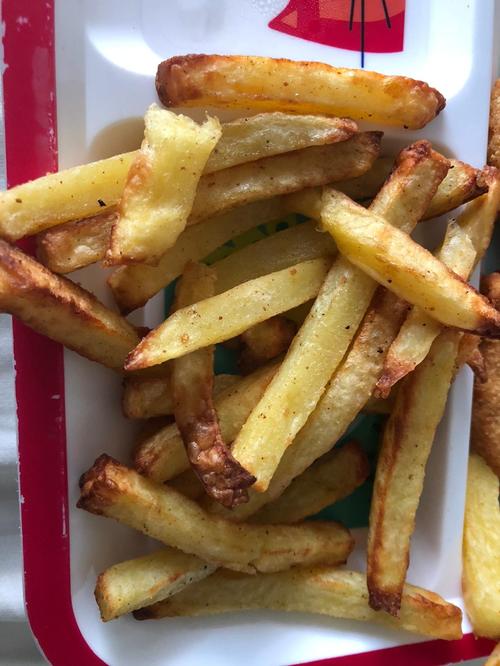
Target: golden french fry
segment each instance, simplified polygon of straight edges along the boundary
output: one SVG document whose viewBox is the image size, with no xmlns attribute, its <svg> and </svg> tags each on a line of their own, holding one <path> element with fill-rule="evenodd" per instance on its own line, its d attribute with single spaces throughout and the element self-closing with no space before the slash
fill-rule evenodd
<svg viewBox="0 0 500 666">
<path fill-rule="evenodd" d="M 484 365 L 484 377 L 475 377 L 471 430 L 471 443 L 473 450 L 481 455 L 496 474 L 500 477 L 500 413 L 499 409 L 500 387 L 500 341 L 482 340 L 480 344 L 480 352 Z M 498 309 L 500 305 L 500 273 L 493 273 L 483 278 L 481 286 L 483 291 Z"/>
<path fill-rule="evenodd" d="M 345 562 L 353 546 L 353 541 L 347 529 L 336 523 L 310 523 L 298 525 L 236 525 L 217 516 L 208 514 L 195 503 L 171 488 L 157 484 L 122 465 L 107 455 L 101 455 L 81 480 L 81 494 L 77 506 L 92 513 L 113 518 L 158 540 L 204 559 L 209 563 L 251 573 L 258 571 L 279 571 L 295 565 L 329 564 L 333 565 Z"/>
<path fill-rule="evenodd" d="M 427 210 L 424 219 L 427 219 L 440 216 L 479 196 L 487 190 L 487 186 L 481 179 L 479 170 L 463 162 L 451 159 L 450 162 L 450 169 L 447 175 L 440 185 Z"/>
<path fill-rule="evenodd" d="M 395 228 L 380 217 L 354 203 L 342 194 L 329 189 L 322 215 L 322 224 L 332 235 L 342 253 L 365 272 L 401 297 L 418 306 L 445 325 L 471 331 L 490 337 L 500 337 L 500 314 L 477 291 L 454 274 L 428 251 L 410 238 L 405 232 Z"/>
<path fill-rule="evenodd" d="M 221 136 L 221 128 L 218 119 L 208 117 L 201 126 L 188 117 L 176 114 L 152 104 L 145 115 L 145 133 L 141 148 L 135 155 L 129 170 L 119 206 L 119 215 L 112 229 L 109 249 L 106 254 L 106 264 L 149 263 L 156 264 L 162 255 L 174 244 L 186 225 L 194 202 L 198 184 L 209 155 Z"/>
<path fill-rule="evenodd" d="M 316 408 L 289 448 L 285 452 L 266 492 L 261 493 L 250 490 L 248 503 L 229 512 L 213 501 L 208 503 L 207 508 L 231 520 L 243 520 L 266 504 L 279 497 L 295 478 L 302 473 L 318 458 L 328 452 L 344 433 L 371 396 L 384 362 L 385 353 L 396 334 L 407 311 L 407 305 L 380 287 L 345 359 L 331 380 Z"/>
<path fill-rule="evenodd" d="M 409 585 L 405 586 L 400 619 L 374 612 L 367 604 L 366 580 L 363 574 L 352 571 L 323 567 L 309 570 L 296 570 L 272 574 L 249 576 L 232 572 L 220 571 L 188 588 L 171 598 L 135 613 L 136 619 L 144 619 L 180 616 L 193 616 L 264 608 L 279 611 L 294 611 L 320 614 L 334 617 L 376 622 L 389 627 L 404 629 L 411 632 L 448 640 L 453 640 L 462 637 L 461 624 L 462 613 L 459 608 L 447 602 L 435 593 Z"/>
<path fill-rule="evenodd" d="M 210 173 L 231 167 L 246 162 L 254 161 L 270 156 L 297 150 L 316 145 L 324 145 L 347 140 L 357 132 L 357 125 L 352 119 L 311 115 L 298 115 L 275 112 L 259 114 L 231 121 L 222 125 L 222 136 L 208 160 L 204 172 Z"/>
<path fill-rule="evenodd" d="M 294 339 L 282 364 L 261 399 L 252 412 L 233 444 L 233 454 L 243 467 L 256 477 L 255 490 L 262 492 L 266 490 L 283 454 L 316 406 L 327 384 L 341 361 L 363 318 L 377 287 L 371 277 L 341 255 L 333 264 L 308 315 Z M 410 230 L 416 225 L 448 169 L 448 162 L 438 154 L 433 152 L 428 142 L 418 142 L 401 152 L 394 171 L 371 205 L 372 212 L 383 214 L 391 224 L 406 225 Z M 328 196 L 324 205 L 329 208 Z"/>
<path fill-rule="evenodd" d="M 497 644 L 485 663 L 485 666 L 500 666 L 500 643 L 497 643 Z"/>
<path fill-rule="evenodd" d="M 394 157 L 379 157 L 375 162 L 370 170 L 358 177 L 337 183 L 336 188 L 351 198 L 358 201 L 362 201 L 374 198 L 390 174 L 394 166 Z"/>
<path fill-rule="evenodd" d="M 189 464 L 178 428 L 174 423 L 161 428 L 153 433 L 148 433 L 139 441 L 134 454 L 134 467 L 142 474 L 151 478 L 156 481 L 161 482 L 171 479 L 189 468 Z M 277 365 L 271 365 L 260 369 L 251 375 L 243 378 L 236 384 L 228 388 L 216 396 L 215 404 L 224 441 L 232 442 L 251 410 L 259 399 L 276 370 Z"/>
<path fill-rule="evenodd" d="M 295 479 L 280 497 L 273 502 L 263 507 L 256 515 L 251 517 L 251 522 L 266 523 L 296 523 L 307 517 L 315 514 L 339 500 L 349 495 L 366 480 L 370 471 L 370 467 L 367 456 L 356 442 L 352 441 L 322 457 Z"/>
<path fill-rule="evenodd" d="M 275 358 L 285 353 L 293 339 L 296 332 L 296 326 L 294 322 L 284 316 L 279 315 L 262 322 L 242 333 L 240 337 L 241 350 L 239 352 L 239 366 L 243 374 L 247 374 Z"/>
<path fill-rule="evenodd" d="M 398 390 L 395 406 L 386 425 L 378 458 L 370 515 L 367 560 L 367 578 L 370 597 L 370 606 L 376 610 L 382 609 L 395 616 L 399 614 L 403 587 L 409 562 L 409 545 L 415 522 L 415 516 L 422 490 L 426 465 L 437 427 L 443 414 L 449 389 L 455 373 L 455 366 L 461 333 L 446 329 L 435 341 L 426 359 L 405 380 Z"/>
<path fill-rule="evenodd" d="M 131 419 L 146 419 L 173 414 L 173 401 L 169 373 L 164 377 L 125 377 L 122 398 L 122 409 L 125 416 Z M 239 376 L 235 375 L 221 374 L 214 377 L 214 394 L 217 395 L 236 384 L 239 380 Z"/>
<path fill-rule="evenodd" d="M 337 68 L 319 62 L 304 62 L 253 56 L 189 55 L 173 57 L 160 63 L 156 77 L 156 89 L 161 102 L 166 106 L 209 106 L 234 108 L 249 107 L 270 111 L 278 110 L 341 116 L 413 129 L 421 128 L 433 119 L 445 106 L 445 99 L 439 92 L 422 82 L 399 76 L 387 76 L 365 70 Z"/>
<path fill-rule="evenodd" d="M 254 477 L 246 472 L 235 460 L 223 439 L 213 401 L 214 366 L 214 346 L 209 346 L 195 351 L 173 361 L 171 379 L 175 421 L 181 435 L 190 464 L 202 483 L 208 495 L 229 508 L 249 500 L 247 488 L 255 482 Z M 215 270 L 203 265 L 188 261 L 176 288 L 174 310 L 187 306 L 214 295 L 216 275 Z"/>
<path fill-rule="evenodd" d="M 95 591 L 95 597 L 100 610 L 102 620 L 106 622 L 149 604 L 165 599 L 167 595 L 177 593 L 187 585 L 193 583 L 214 571 L 215 567 L 193 555 L 187 554 L 173 548 L 165 549 L 111 566 L 98 576 Z"/>
<path fill-rule="evenodd" d="M 122 312 L 127 313 L 145 304 L 148 300 L 180 275 L 187 260 L 202 260 L 218 247 L 234 237 L 245 232 L 259 224 L 263 224 L 279 218 L 283 213 L 283 206 L 279 197 L 266 200 L 257 201 L 214 217 L 199 225 L 188 227 L 179 237 L 176 244 L 161 257 L 157 266 L 138 265 L 120 266 L 108 279 L 108 283 L 112 290 L 114 298 Z"/>
<path fill-rule="evenodd" d="M 0 241 L 0 311 L 9 313 L 17 317 L 30 327 L 86 357 L 118 371 L 122 371 L 125 358 L 130 349 L 138 343 L 139 337 L 134 327 L 118 314 L 110 310 L 97 300 L 92 294 L 65 278 L 53 274 L 35 260 L 4 241 Z"/>
<path fill-rule="evenodd" d="M 463 540 L 463 561 L 462 584 L 466 610 L 476 635 L 500 640 L 500 510 L 498 501 L 499 493 L 499 479 L 480 456 L 471 453 L 469 462 Z"/>
<path fill-rule="evenodd" d="M 257 323 L 276 315 L 307 301 L 318 293 L 331 262 L 327 257 L 306 261 L 291 267 L 246 282 L 232 289 L 174 313 L 148 335 L 142 341 L 129 356 L 126 365 L 126 370 L 134 370 L 159 364 L 167 360 L 179 357 L 202 347 L 233 338 Z"/>
<path fill-rule="evenodd" d="M 489 164 L 500 169 L 500 79 L 497 79 L 494 84 L 492 91 L 490 108 L 489 131 L 488 156 L 488 164 Z"/>
</svg>

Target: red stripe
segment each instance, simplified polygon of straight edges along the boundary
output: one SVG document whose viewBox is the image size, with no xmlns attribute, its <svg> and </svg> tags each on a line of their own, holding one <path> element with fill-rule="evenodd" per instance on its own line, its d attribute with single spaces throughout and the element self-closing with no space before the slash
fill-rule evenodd
<svg viewBox="0 0 500 666">
<path fill-rule="evenodd" d="M 19 453 L 22 535 L 25 578 L 25 603 L 31 628 L 48 661 L 55 666 L 71 664 L 77 666 L 104 664 L 92 651 L 81 634 L 75 619 L 71 601 L 64 396 L 64 368 L 62 347 L 15 321 L 13 327 L 16 370 L 16 392 L 19 429 Z M 57 169 L 57 144 L 54 45 L 54 0 L 2 0 L 2 17 L 5 24 L 4 55 L 7 66 L 3 76 L 6 141 L 7 174 L 9 188 Z M 24 244 L 26 250 L 32 244 Z"/>
</svg>

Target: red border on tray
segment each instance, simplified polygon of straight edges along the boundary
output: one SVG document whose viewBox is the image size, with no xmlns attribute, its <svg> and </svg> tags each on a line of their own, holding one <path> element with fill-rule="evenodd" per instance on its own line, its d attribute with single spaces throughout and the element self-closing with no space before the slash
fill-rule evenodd
<svg viewBox="0 0 500 666">
<path fill-rule="evenodd" d="M 33 634 L 46 658 L 54 666 L 95 666 L 104 664 L 83 638 L 73 612 L 71 593 L 64 388 L 64 360 L 62 347 L 14 320 L 13 324 L 18 430 L 20 492 L 26 611 Z M 56 88 L 54 38 L 54 0 L 1 0 L 5 32 L 3 40 L 5 67 L 3 77 L 7 175 L 9 188 L 57 169 Z M 396 666 L 404 660 L 406 666 L 435 666 L 490 654 L 494 642 L 467 634 L 459 641 L 450 642 L 435 640 L 352 655 L 309 662 L 310 666 Z M 32 249 L 29 242 L 22 246 L 28 251 Z"/>
</svg>

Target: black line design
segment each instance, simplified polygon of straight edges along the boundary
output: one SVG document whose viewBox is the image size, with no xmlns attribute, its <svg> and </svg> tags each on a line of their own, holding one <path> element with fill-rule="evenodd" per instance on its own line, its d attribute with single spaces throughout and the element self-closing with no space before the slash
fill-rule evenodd
<svg viewBox="0 0 500 666">
<path fill-rule="evenodd" d="M 391 22 L 387 6 L 386 1 L 387 0 L 381 0 L 385 16 L 386 23 L 388 28 L 391 29 Z"/>
<path fill-rule="evenodd" d="M 365 0 L 361 0 L 361 68 L 364 68 L 365 60 Z"/>
<path fill-rule="evenodd" d="M 349 23 L 349 30 L 352 31 L 353 25 L 354 15 L 356 0 L 351 0 L 350 12 Z"/>
</svg>

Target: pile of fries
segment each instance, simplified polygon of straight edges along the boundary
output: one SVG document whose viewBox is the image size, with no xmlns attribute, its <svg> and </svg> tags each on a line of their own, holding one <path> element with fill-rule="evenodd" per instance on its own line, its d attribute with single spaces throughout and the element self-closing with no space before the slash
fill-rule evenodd
<svg viewBox="0 0 500 666">
<path fill-rule="evenodd" d="M 146 420 L 128 467 L 103 453 L 81 479 L 80 509 L 117 520 L 163 543 L 162 550 L 109 567 L 97 580 L 95 595 L 104 622 L 133 611 L 137 619 L 198 615 L 258 608 L 301 611 L 376 622 L 441 639 L 461 637 L 461 611 L 434 593 L 406 583 L 411 540 L 430 450 L 458 367 L 467 362 L 481 375 L 484 364 L 479 341 L 498 352 L 500 321 L 498 303 L 475 290 L 467 281 L 489 245 L 500 202 L 500 174 L 493 165 L 480 170 L 436 152 L 427 140 L 415 141 L 396 156 L 383 155 L 382 132 L 359 130 L 362 120 L 404 128 L 422 128 L 445 107 L 442 95 L 421 81 L 319 64 L 240 56 L 184 56 L 160 63 L 155 84 L 164 107 L 181 106 L 245 108 L 260 112 L 225 124 L 208 115 L 202 124 L 153 104 L 146 113 L 144 141 L 137 151 L 52 174 L 0 194 L 0 308 L 84 356 L 124 374 L 123 411 L 128 418 Z M 352 534 L 339 523 L 304 520 L 352 492 L 372 473 L 365 453 L 356 441 L 334 448 L 362 410 L 388 413 L 377 464 L 369 527 L 366 574 L 343 568 L 354 546 Z M 475 629 L 482 635 L 500 637 L 497 536 L 496 581 L 477 556 L 475 506 L 483 501 L 476 485 L 484 474 L 491 487 L 489 512 L 495 513 L 494 475 L 476 455 L 472 459 L 463 558 L 466 597 Z M 62 275 L 99 261 L 114 270 L 107 280 L 121 315 Z M 178 278 L 170 316 L 147 334 L 124 318 Z M 298 222 L 208 265 L 202 261 L 229 240 L 293 213 Z M 413 229 L 466 204 L 448 223 L 442 243 L 433 254 L 411 238 Z M 214 375 L 214 345 L 230 345 L 239 355 L 241 376 Z M 18 238 L 37 237 L 38 261 L 12 245 Z M 499 450 L 488 446 L 489 456 L 499 465 Z M 497 129 L 490 145 L 498 152 Z"/>
</svg>

